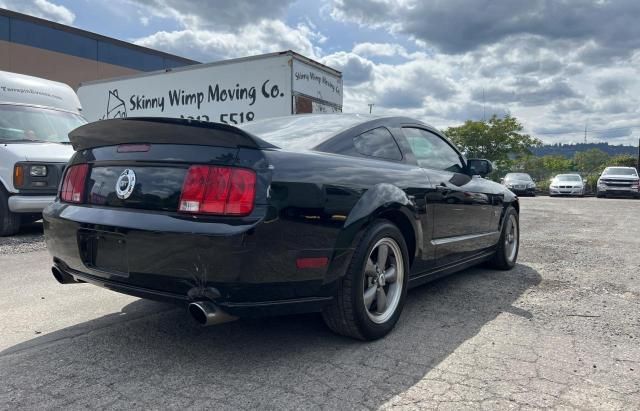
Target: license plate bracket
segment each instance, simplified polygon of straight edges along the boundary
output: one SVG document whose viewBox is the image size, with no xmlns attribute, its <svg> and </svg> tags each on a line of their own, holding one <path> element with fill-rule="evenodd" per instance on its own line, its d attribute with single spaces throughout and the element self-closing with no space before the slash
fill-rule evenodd
<svg viewBox="0 0 640 411">
<path fill-rule="evenodd" d="M 122 234 L 103 231 L 82 229 L 78 233 L 78 241 L 81 258 L 84 264 L 89 268 L 97 271 L 119 276 L 128 277 L 129 273 L 127 249 L 125 236 Z"/>
</svg>

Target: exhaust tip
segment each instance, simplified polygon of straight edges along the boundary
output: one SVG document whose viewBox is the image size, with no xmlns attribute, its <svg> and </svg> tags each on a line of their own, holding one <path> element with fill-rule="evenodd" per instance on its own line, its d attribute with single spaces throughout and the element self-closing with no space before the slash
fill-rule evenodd
<svg viewBox="0 0 640 411">
<path fill-rule="evenodd" d="M 204 301 L 202 302 L 194 302 L 189 304 L 188 310 L 192 318 L 198 323 L 204 326 L 214 325 L 236 320 L 238 318 L 223 311 L 213 303 Z"/>
<path fill-rule="evenodd" d="M 63 271 L 59 268 L 57 266 L 53 266 L 51 269 L 53 277 L 55 278 L 58 283 L 63 284 L 70 284 L 83 282 L 85 281 L 77 280 L 72 276 Z"/>
<path fill-rule="evenodd" d="M 61 284 L 65 284 L 66 283 L 65 280 L 64 275 L 61 271 L 61 270 L 54 266 L 51 269 L 53 275 L 57 282 Z"/>
<path fill-rule="evenodd" d="M 198 323 L 204 326 L 207 322 L 207 314 L 205 311 L 204 307 L 199 303 L 191 303 L 188 307 L 189 312 L 192 318 Z"/>
</svg>

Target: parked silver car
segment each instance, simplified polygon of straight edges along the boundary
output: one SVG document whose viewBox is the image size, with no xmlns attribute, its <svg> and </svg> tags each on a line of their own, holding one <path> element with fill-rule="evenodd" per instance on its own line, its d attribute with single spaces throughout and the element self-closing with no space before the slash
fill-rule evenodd
<svg viewBox="0 0 640 411">
<path fill-rule="evenodd" d="M 584 181 L 579 174 L 559 174 L 552 178 L 549 188 L 549 192 L 550 196 L 566 195 L 573 196 L 583 196 L 585 192 L 585 186 Z"/>
<path fill-rule="evenodd" d="M 640 178 L 637 170 L 633 167 L 607 167 L 603 172 L 598 180 L 597 187 L 597 197 L 616 196 L 629 196 L 637 198 L 640 198 Z"/>
</svg>

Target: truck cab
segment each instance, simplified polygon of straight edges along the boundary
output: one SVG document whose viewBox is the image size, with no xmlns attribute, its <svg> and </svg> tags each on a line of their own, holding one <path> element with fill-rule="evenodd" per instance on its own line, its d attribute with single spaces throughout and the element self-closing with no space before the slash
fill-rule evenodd
<svg viewBox="0 0 640 411">
<path fill-rule="evenodd" d="M 640 177 L 636 168 L 630 167 L 614 166 L 616 167 L 606 167 L 599 178 L 597 184 L 597 197 L 618 196 L 626 196 L 640 198 Z"/>
<path fill-rule="evenodd" d="M 66 84 L 14 73 L 0 71 L 0 236 L 12 235 L 18 232 L 21 224 L 39 220 L 44 207 L 54 201 L 59 182 L 67 162 L 74 152 L 67 137 L 70 131 L 87 122 L 81 115 L 81 105 L 73 89 Z"/>
</svg>

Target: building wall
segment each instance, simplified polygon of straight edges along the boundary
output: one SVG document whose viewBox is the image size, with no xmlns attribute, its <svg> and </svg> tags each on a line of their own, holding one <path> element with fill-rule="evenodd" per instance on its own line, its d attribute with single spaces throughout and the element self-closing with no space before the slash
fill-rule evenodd
<svg viewBox="0 0 640 411">
<path fill-rule="evenodd" d="M 197 62 L 124 42 L 30 16 L 0 9 L 0 70 L 36 76 L 66 83 L 76 90 L 81 82 L 133 74 L 139 72 L 166 69 L 197 63 Z"/>
<path fill-rule="evenodd" d="M 35 76 L 66 83 L 76 90 L 81 82 L 127 75 L 138 73 L 140 71 L 129 68 L 91 60 L 51 51 L 4 41 L 0 40 L 0 70 L 13 72 Z"/>
</svg>

